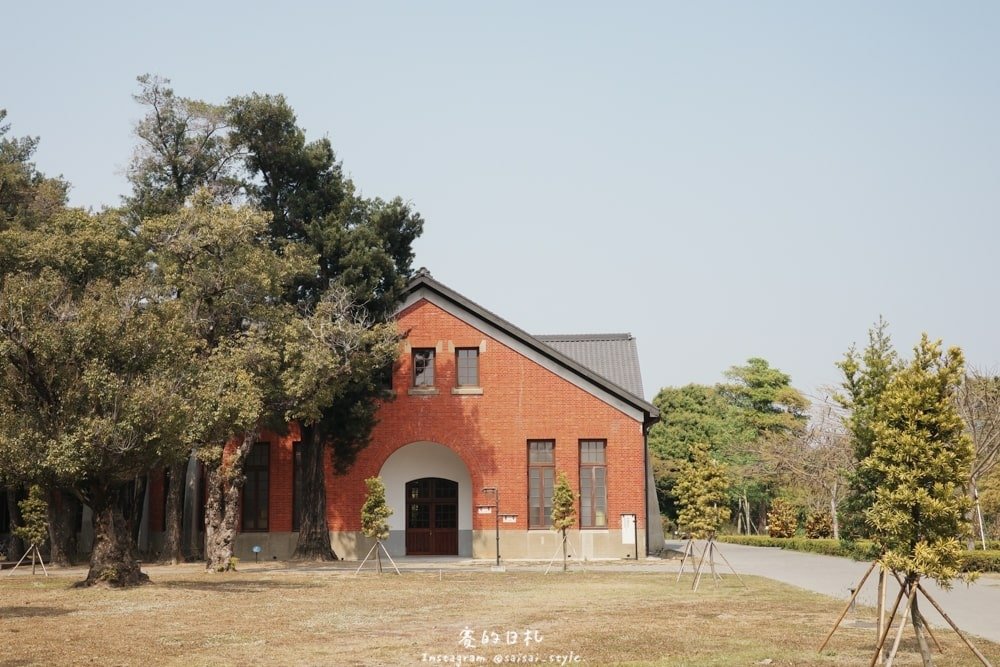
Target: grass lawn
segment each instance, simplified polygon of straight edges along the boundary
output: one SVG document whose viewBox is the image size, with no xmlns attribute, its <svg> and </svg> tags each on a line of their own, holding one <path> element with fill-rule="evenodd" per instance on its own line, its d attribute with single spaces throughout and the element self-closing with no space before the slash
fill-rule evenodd
<svg viewBox="0 0 1000 667">
<path fill-rule="evenodd" d="M 751 589 L 746 592 L 731 575 L 717 585 L 704 578 L 699 593 L 690 592 L 691 574 L 675 584 L 675 574 L 599 571 L 544 574 L 516 569 L 503 573 L 464 569 L 377 575 L 337 569 L 317 572 L 275 569 L 219 575 L 205 573 L 195 566 L 148 568 L 153 584 L 130 590 L 72 589 L 73 577 L 0 577 L 0 665 L 372 665 L 459 664 L 440 660 L 482 659 L 479 664 L 538 664 L 719 665 L 868 665 L 874 640 L 874 629 L 841 628 L 823 655 L 815 652 L 842 608 L 842 602 L 759 578 L 745 577 Z M 939 665 L 979 665 L 951 631 L 936 631 L 946 653 L 935 657 Z M 920 664 L 911 630 L 906 632 L 898 665 Z M 977 640 L 976 645 L 994 662 L 1000 665 L 1000 646 Z M 860 616 L 851 613 L 846 620 L 856 625 Z"/>
</svg>

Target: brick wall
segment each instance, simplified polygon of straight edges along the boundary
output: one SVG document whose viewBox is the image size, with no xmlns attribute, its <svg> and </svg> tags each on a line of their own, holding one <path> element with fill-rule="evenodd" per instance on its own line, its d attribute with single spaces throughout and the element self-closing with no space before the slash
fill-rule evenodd
<svg viewBox="0 0 1000 667">
<path fill-rule="evenodd" d="M 400 314 L 399 329 L 409 332 L 393 382 L 396 400 L 383 404 L 370 446 L 361 452 L 354 467 L 345 475 L 328 477 L 328 520 L 331 531 L 360 530 L 359 511 L 365 497 L 364 479 L 377 474 L 388 457 L 398 449 L 413 442 L 430 441 L 449 447 L 463 459 L 471 474 L 474 506 L 492 504 L 492 498 L 480 492 L 483 487 L 496 486 L 501 489 L 501 513 L 517 513 L 517 524 L 502 524 L 503 529 L 527 530 L 527 440 L 532 439 L 555 439 L 556 472 L 565 472 L 575 490 L 579 492 L 579 439 L 602 439 L 607 441 L 608 529 L 620 528 L 620 513 L 635 513 L 644 530 L 644 448 L 641 423 L 433 304 L 422 299 Z M 483 395 L 452 395 L 456 382 L 455 348 L 480 347 L 480 383 Z M 412 383 L 411 348 L 435 348 L 435 395 L 408 395 Z M 493 528 L 493 516 L 473 516 L 473 530 Z"/>
</svg>

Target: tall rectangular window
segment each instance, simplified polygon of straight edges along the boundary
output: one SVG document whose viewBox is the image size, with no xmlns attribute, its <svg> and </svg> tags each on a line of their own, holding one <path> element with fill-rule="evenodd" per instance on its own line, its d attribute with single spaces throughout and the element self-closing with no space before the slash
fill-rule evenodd
<svg viewBox="0 0 1000 667">
<path fill-rule="evenodd" d="M 292 476 L 293 474 L 292 530 L 295 531 L 299 530 L 303 499 L 302 489 L 303 477 L 303 469 L 302 446 L 302 442 L 293 442 L 293 463 Z"/>
<path fill-rule="evenodd" d="M 413 349 L 413 387 L 434 387 L 434 360 L 435 350 L 432 348 Z"/>
<path fill-rule="evenodd" d="M 457 382 L 458 386 L 466 386 L 479 387 L 479 365 L 478 361 L 479 353 L 479 348 L 460 348 L 456 350 L 457 360 Z"/>
<path fill-rule="evenodd" d="M 268 531 L 269 455 L 269 443 L 263 442 L 257 442 L 253 447 L 245 463 L 245 473 L 246 479 L 243 491 L 242 530 L 246 532 L 253 531 Z"/>
<path fill-rule="evenodd" d="M 552 523 L 551 518 L 554 481 L 554 440 L 535 440 L 528 443 L 529 528 L 550 528 Z"/>
<path fill-rule="evenodd" d="M 607 528 L 607 493 L 606 470 L 606 440 L 580 440 L 580 525 L 584 528 Z"/>
</svg>

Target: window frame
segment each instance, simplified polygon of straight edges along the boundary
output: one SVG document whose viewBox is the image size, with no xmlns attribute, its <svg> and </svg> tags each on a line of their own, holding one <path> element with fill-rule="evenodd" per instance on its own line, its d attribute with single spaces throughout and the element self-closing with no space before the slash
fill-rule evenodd
<svg viewBox="0 0 1000 667">
<path fill-rule="evenodd" d="M 607 439 L 602 439 L 591 438 L 579 440 L 579 476 L 580 500 L 579 523 L 581 529 L 595 529 L 600 530 L 607 529 L 609 524 L 608 520 Z M 593 452 L 600 451 L 599 461 L 585 455 L 587 451 Z M 598 521 L 599 514 L 603 509 L 603 522 Z M 590 448 L 594 445 L 599 445 L 599 448 Z"/>
<path fill-rule="evenodd" d="M 302 441 L 293 441 L 292 446 L 292 532 L 298 532 L 300 529 L 300 520 L 302 500 L 303 464 L 302 466 L 303 450 Z"/>
<path fill-rule="evenodd" d="M 241 508 L 241 532 L 269 532 L 269 525 L 270 459 L 270 442 L 256 442 L 253 447 L 244 467 L 245 482 L 243 488 Z M 254 457 L 260 452 L 264 452 L 264 463 L 257 462 Z M 263 507 L 265 519 L 261 520 L 260 515 Z M 258 517 L 249 521 L 247 517 Z M 264 487 L 261 495 L 261 486 Z"/>
<path fill-rule="evenodd" d="M 432 347 L 424 348 L 413 348 L 411 355 L 411 387 L 415 389 L 429 389 L 435 387 L 435 365 L 436 349 Z M 428 355 L 426 359 L 422 362 L 424 364 L 422 369 L 418 371 L 418 358 L 422 355 Z M 422 374 L 426 374 L 429 369 L 430 375 L 429 381 L 425 378 L 418 384 L 418 376 Z"/>
<path fill-rule="evenodd" d="M 460 388 L 475 388 L 480 386 L 480 351 L 478 347 L 459 347 L 455 349 L 456 369 L 456 386 Z M 474 366 L 472 370 L 475 373 L 474 382 L 463 382 L 463 357 L 463 353 L 473 353 L 467 354 L 466 359 L 471 358 L 474 362 Z M 467 366 L 464 370 L 468 373 Z"/>
<path fill-rule="evenodd" d="M 527 441 L 528 485 L 527 503 L 528 507 L 528 530 L 552 530 L 552 503 L 555 479 L 555 439 L 534 439 Z M 532 457 L 535 452 L 540 453 L 547 452 L 549 457 Z M 548 461 L 538 459 L 548 458 Z M 537 495 L 533 496 L 537 488 Z M 541 447 L 548 444 L 547 448 Z"/>
</svg>

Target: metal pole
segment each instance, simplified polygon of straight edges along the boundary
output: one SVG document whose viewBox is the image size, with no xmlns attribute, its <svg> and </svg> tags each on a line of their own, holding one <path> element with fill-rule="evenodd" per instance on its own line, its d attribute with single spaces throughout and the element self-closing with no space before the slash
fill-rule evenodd
<svg viewBox="0 0 1000 667">
<path fill-rule="evenodd" d="M 499 523 L 499 487 L 485 487 L 481 490 L 485 493 L 490 493 L 494 495 L 493 512 L 495 516 L 495 529 L 496 551 L 496 567 L 499 568 L 500 564 L 500 546 Z"/>
</svg>

